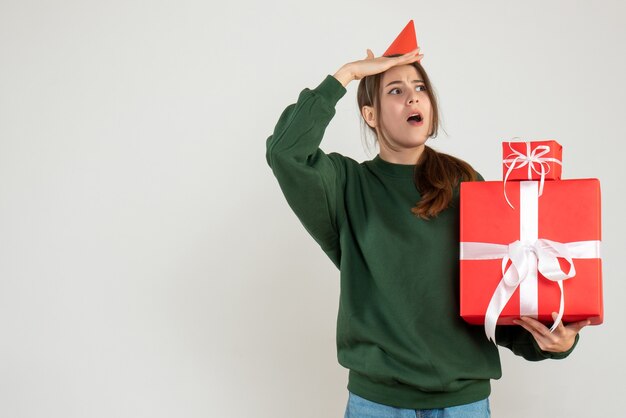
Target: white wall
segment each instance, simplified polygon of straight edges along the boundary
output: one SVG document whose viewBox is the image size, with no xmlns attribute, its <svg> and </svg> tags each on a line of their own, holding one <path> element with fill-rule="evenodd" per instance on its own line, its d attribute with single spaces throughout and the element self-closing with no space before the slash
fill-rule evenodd
<svg viewBox="0 0 626 418">
<path fill-rule="evenodd" d="M 204 1 L 4 1 L 0 3 L 0 417 L 340 417 L 345 409 L 347 372 L 337 364 L 334 339 L 339 287 L 337 271 L 291 213 L 265 161 L 265 142 L 284 107 L 293 102 L 302 88 L 314 86 L 345 62 L 361 58 L 369 47 L 380 55 L 410 18 L 415 19 L 424 62 L 439 94 L 445 131 L 432 145 L 471 161 L 488 180 L 500 178 L 500 140 L 512 137 L 558 139 L 564 146 L 564 178 L 599 177 L 603 187 L 605 325 L 585 328 L 577 350 L 565 361 L 530 363 L 502 351 L 504 378 L 493 383 L 492 410 L 500 418 L 618 416 L 625 369 L 623 328 L 625 283 L 623 269 L 624 156 L 626 7 L 622 1 L 401 1 L 231 2 L 217 5 Z M 350 86 L 328 131 L 322 148 L 365 160 L 355 103 L 355 85 Z"/>
</svg>

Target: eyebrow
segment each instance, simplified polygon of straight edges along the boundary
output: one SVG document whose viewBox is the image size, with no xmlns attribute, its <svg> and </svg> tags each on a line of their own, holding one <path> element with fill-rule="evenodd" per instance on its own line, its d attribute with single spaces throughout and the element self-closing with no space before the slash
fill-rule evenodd
<svg viewBox="0 0 626 418">
<path fill-rule="evenodd" d="M 389 85 L 398 84 L 402 84 L 402 82 L 398 80 L 388 83 L 385 87 L 385 88 L 391 86 Z M 422 80 L 414 80 L 411 82 L 416 83 L 424 83 L 424 81 Z"/>
</svg>

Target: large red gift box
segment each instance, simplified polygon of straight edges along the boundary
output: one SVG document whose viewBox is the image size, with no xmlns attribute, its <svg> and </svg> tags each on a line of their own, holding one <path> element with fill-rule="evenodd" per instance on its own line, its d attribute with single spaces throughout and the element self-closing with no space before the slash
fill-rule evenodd
<svg viewBox="0 0 626 418">
<path fill-rule="evenodd" d="M 559 312 L 561 293 L 558 282 L 549 280 L 537 270 L 537 253 L 541 254 L 539 263 L 553 261 L 565 273 L 570 272 L 566 257 L 573 261 L 575 276 L 562 280 L 564 303 L 563 323 L 589 319 L 593 325 L 603 322 L 603 301 L 599 247 L 601 238 L 600 185 L 597 179 L 546 181 L 539 197 L 539 181 L 507 182 L 505 189 L 513 209 L 503 197 L 504 182 L 462 182 L 460 194 L 460 230 L 461 250 L 460 273 L 460 302 L 461 316 L 471 324 L 484 324 L 487 309 L 494 308 L 493 303 L 504 306 L 497 318 L 497 324 L 512 325 L 512 320 L 524 315 L 532 316 L 545 323 L 553 323 L 552 312 Z M 508 302 L 495 294 L 502 291 L 504 271 L 509 276 L 516 276 L 511 259 L 520 259 L 529 266 L 530 274 L 517 286 L 508 284 L 508 289 L 515 289 Z M 557 255 L 545 255 L 558 250 L 562 251 Z M 511 256 L 513 249 L 519 251 Z M 533 279 L 533 259 L 535 275 Z"/>
<path fill-rule="evenodd" d="M 562 171 L 562 146 L 557 142 L 553 140 L 545 140 L 541 141 L 517 142 L 502 142 L 503 162 L 503 181 L 517 180 L 519 181 L 526 180 L 537 180 L 541 179 L 543 173 L 544 180 L 560 180 Z"/>
</svg>

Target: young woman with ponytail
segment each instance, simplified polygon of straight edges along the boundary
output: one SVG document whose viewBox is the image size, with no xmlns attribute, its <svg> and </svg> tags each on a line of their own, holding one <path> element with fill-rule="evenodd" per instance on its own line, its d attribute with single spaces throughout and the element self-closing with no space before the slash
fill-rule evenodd
<svg viewBox="0 0 626 418">
<path fill-rule="evenodd" d="M 349 370 L 347 417 L 489 417 L 490 380 L 501 377 L 498 349 L 485 337 L 483 327 L 466 324 L 459 316 L 458 298 L 459 232 L 458 192 L 460 182 L 482 180 L 469 164 L 459 159 L 436 151 L 426 145 L 427 140 L 437 134 L 439 116 L 437 101 L 417 49 L 402 55 L 375 57 L 369 49 L 365 59 L 345 64 L 332 76 L 327 76 L 316 89 L 303 89 L 296 103 L 287 107 L 267 141 L 267 160 L 289 204 L 307 230 L 339 269 L 341 276 L 339 312 L 337 322 L 337 350 L 339 363 Z M 376 136 L 380 150 L 374 159 L 360 163 L 337 153 L 324 153 L 319 147 L 325 130 L 335 113 L 335 105 L 346 92 L 345 87 L 353 80 L 360 80 L 357 101 L 364 121 Z M 524 321 L 524 327 L 498 327 L 497 342 L 530 361 L 565 358 L 576 345 L 579 328 L 559 326 L 554 335 L 539 337 L 548 328 L 530 318 Z"/>
<path fill-rule="evenodd" d="M 416 170 L 414 179 L 415 185 L 420 192 L 420 200 L 412 210 L 414 214 L 424 219 L 430 219 L 449 206 L 453 196 L 453 191 L 460 181 L 473 181 L 477 179 L 476 173 L 468 163 L 452 156 L 438 152 L 424 144 L 426 138 L 421 137 L 416 140 L 415 154 L 408 152 L 409 162 L 415 159 L 416 154 L 419 160 L 415 164 L 421 164 L 421 170 Z M 363 77 L 358 87 L 357 98 L 358 105 L 362 112 L 364 120 L 377 138 L 381 148 L 381 154 L 396 154 L 405 152 L 390 140 L 383 124 L 383 119 L 381 115 L 381 97 L 388 97 L 381 91 L 381 79 L 385 76 L 384 72 L 369 76 Z M 415 108 L 419 108 L 420 96 L 423 103 L 431 104 L 424 109 L 431 117 L 423 126 L 422 132 L 427 132 L 427 138 L 433 138 L 437 136 L 439 121 L 439 113 L 437 103 L 430 80 L 419 61 L 414 61 L 403 71 L 410 76 L 415 72 L 409 66 L 414 67 L 418 75 L 413 86 L 409 85 L 407 90 L 420 89 L 422 94 L 415 98 Z M 368 49 L 368 58 L 373 58 L 373 54 Z M 386 74 L 387 79 L 391 79 L 394 74 Z M 404 96 L 393 94 L 403 100 Z M 401 57 L 393 54 L 390 58 Z M 410 103 L 406 108 L 411 109 Z"/>
</svg>

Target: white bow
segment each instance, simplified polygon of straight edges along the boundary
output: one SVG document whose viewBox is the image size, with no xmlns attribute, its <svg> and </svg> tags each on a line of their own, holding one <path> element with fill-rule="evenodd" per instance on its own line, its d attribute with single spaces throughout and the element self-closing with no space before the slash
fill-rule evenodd
<svg viewBox="0 0 626 418">
<path fill-rule="evenodd" d="M 512 152 L 503 161 L 504 165 L 508 168 L 504 178 L 503 186 L 505 199 L 511 208 L 514 208 L 508 198 L 506 191 L 506 183 L 510 174 L 513 170 L 528 166 L 528 180 L 532 180 L 532 173 L 535 172 L 540 176 L 539 197 L 543 192 L 545 177 L 550 171 L 550 162 L 556 163 L 561 165 L 561 161 L 552 157 L 542 157 L 546 154 L 550 152 L 550 146 L 546 145 L 540 145 L 531 150 L 531 142 L 525 142 L 526 146 L 526 154 L 513 149 L 510 141 L 508 144 Z"/>
<path fill-rule="evenodd" d="M 539 239 L 532 243 L 517 240 L 508 245 L 476 242 L 461 242 L 461 259 L 467 260 L 494 259 L 502 259 L 502 278 L 493 294 L 488 306 L 485 317 L 485 331 L 488 338 L 495 343 L 495 333 L 497 321 L 502 311 L 517 288 L 527 279 L 536 279 L 537 272 L 541 273 L 546 279 L 557 282 L 560 289 L 560 303 L 558 315 L 550 330 L 553 331 L 563 318 L 564 306 L 563 280 L 574 277 L 576 273 L 573 258 L 600 258 L 600 241 L 585 241 L 561 243 L 545 239 Z M 569 266 L 567 273 L 561 269 L 558 258 L 564 258 Z M 522 305 L 520 310 L 523 312 L 528 309 Z M 521 300 L 519 304 L 524 305 L 525 301 Z M 531 305 L 535 301 L 529 301 Z"/>
</svg>

